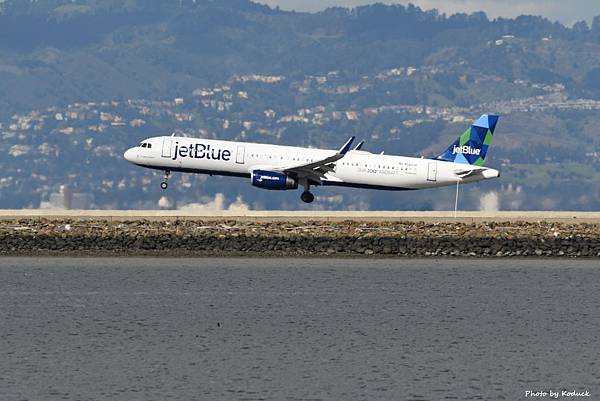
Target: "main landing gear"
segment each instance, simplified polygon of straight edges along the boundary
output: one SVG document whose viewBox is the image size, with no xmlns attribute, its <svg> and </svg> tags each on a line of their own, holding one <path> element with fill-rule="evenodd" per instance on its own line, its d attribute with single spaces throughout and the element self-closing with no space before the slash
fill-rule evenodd
<svg viewBox="0 0 600 401">
<path fill-rule="evenodd" d="M 165 172 L 163 181 L 160 185 L 161 189 L 166 190 L 168 187 L 168 180 L 170 173 L 170 171 L 166 170 Z"/>
<path fill-rule="evenodd" d="M 299 184 L 304 187 L 304 191 L 301 195 L 301 200 L 306 203 L 310 203 L 314 201 L 314 196 L 310 191 L 310 185 L 307 179 L 305 178 L 301 178 Z"/>
<path fill-rule="evenodd" d="M 310 192 L 307 190 L 305 190 L 301 195 L 301 200 L 306 203 L 310 203 L 313 202 L 314 198 L 314 195 Z"/>
</svg>

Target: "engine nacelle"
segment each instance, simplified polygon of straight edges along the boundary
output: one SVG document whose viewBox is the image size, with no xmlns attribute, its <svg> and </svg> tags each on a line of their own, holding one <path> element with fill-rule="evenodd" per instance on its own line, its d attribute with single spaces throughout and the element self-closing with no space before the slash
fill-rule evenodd
<svg viewBox="0 0 600 401">
<path fill-rule="evenodd" d="M 298 182 L 293 178 L 283 173 L 264 170 L 253 170 L 251 176 L 251 181 L 252 185 L 261 188 L 271 190 L 283 190 L 298 189 Z"/>
</svg>

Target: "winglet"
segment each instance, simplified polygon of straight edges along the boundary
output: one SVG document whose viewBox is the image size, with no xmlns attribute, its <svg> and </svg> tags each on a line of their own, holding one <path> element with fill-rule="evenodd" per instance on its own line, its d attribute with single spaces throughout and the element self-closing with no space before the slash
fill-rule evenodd
<svg viewBox="0 0 600 401">
<path fill-rule="evenodd" d="M 352 143 L 355 138 L 355 136 L 351 136 L 347 141 L 339 150 L 338 153 L 344 155 L 347 153 L 350 148 Z"/>
<path fill-rule="evenodd" d="M 353 150 L 357 151 L 361 149 L 365 142 L 363 139 L 362 141 L 361 141 L 355 146 Z"/>
</svg>

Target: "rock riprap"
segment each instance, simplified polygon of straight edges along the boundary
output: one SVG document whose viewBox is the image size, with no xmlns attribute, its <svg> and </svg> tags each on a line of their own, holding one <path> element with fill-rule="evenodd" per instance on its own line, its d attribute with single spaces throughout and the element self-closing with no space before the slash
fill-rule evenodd
<svg viewBox="0 0 600 401">
<path fill-rule="evenodd" d="M 517 222 L 464 223 L 456 222 L 433 223 L 400 221 L 309 221 L 305 222 L 291 221 L 183 220 L 141 220 L 121 221 L 60 219 L 37 219 L 0 221 L 0 255 L 154 255 L 177 256 L 315 256 L 332 255 L 347 256 L 362 255 L 366 256 L 443 257 L 548 257 L 552 256 L 575 257 L 600 257 L 600 225 L 583 223 Z"/>
</svg>

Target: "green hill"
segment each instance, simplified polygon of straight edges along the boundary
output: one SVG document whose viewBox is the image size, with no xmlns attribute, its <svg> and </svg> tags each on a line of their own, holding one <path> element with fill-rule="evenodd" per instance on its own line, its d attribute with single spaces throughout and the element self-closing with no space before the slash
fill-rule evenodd
<svg viewBox="0 0 600 401">
<path fill-rule="evenodd" d="M 368 149 L 390 153 L 428 156 L 440 151 L 481 112 L 498 112 L 502 117 L 488 162 L 504 171 L 501 180 L 468 189 L 464 206 L 479 208 L 482 193 L 498 192 L 502 208 L 542 208 L 591 209 L 600 207 L 600 190 L 597 124 L 600 106 L 600 18 L 589 27 L 583 22 L 569 28 L 536 16 L 489 20 L 484 13 L 447 15 L 410 6 L 376 4 L 352 9 L 332 8 L 316 14 L 287 12 L 243 0 L 132 0 L 124 1 L 10 0 L 0 3 L 0 166 L 2 170 L 0 207 L 36 207 L 63 184 L 94 195 L 96 205 L 103 207 L 156 207 L 160 195 L 149 172 L 129 167 L 121 160 L 122 150 L 144 137 L 176 131 L 199 136 L 335 147 L 351 134 L 367 139 Z M 297 207 L 296 193 L 270 197 L 240 181 L 183 177 L 170 195 L 178 205 L 194 202 L 221 191 L 229 203 L 239 196 L 255 207 Z M 452 193 L 442 190 L 432 199 L 431 193 L 406 195 L 334 191 L 322 207 L 377 208 L 451 208 Z M 173 98 L 184 98 L 184 105 L 175 105 Z"/>
</svg>

